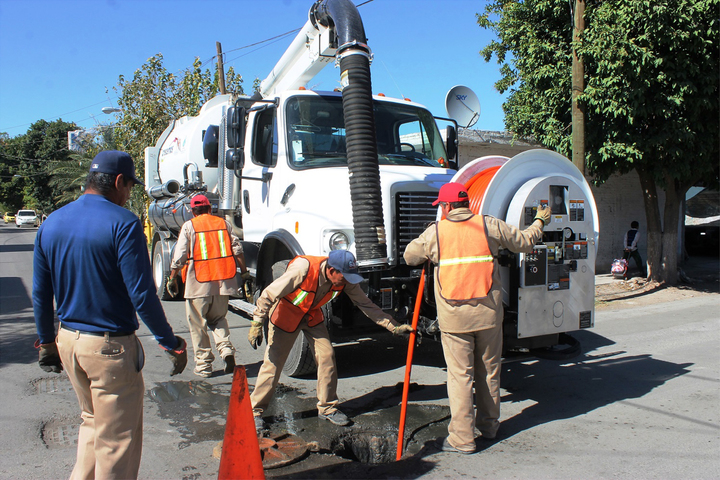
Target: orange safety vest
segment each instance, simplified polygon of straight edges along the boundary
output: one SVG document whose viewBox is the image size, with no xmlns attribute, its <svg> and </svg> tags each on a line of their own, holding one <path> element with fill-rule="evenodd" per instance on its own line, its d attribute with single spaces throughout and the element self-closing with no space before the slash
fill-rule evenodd
<svg viewBox="0 0 720 480">
<path fill-rule="evenodd" d="M 341 293 L 344 286 L 337 287 L 333 285 L 328 293 L 313 306 L 319 283 L 321 263 L 329 257 L 311 256 L 299 256 L 294 258 L 288 266 L 298 258 L 304 258 L 310 262 L 310 267 L 306 277 L 297 289 L 281 299 L 270 317 L 271 322 L 278 328 L 289 333 L 294 332 L 298 327 L 302 319 L 308 316 L 308 325 L 312 327 L 324 322 L 324 316 L 320 308 Z"/>
<path fill-rule="evenodd" d="M 237 270 L 236 263 L 232 249 L 232 242 L 228 232 L 226 222 L 221 218 L 208 214 L 203 214 L 191 220 L 195 234 L 192 260 L 194 261 L 195 278 L 199 282 L 205 282 L 226 280 L 235 277 Z M 187 270 L 183 269 L 183 282 L 185 282 Z"/>
<path fill-rule="evenodd" d="M 439 259 L 437 270 L 437 278 L 440 295 L 443 299 L 451 301 L 460 301 L 478 299 L 486 297 L 492 285 L 492 276 L 494 264 L 492 253 L 488 245 L 484 217 L 475 215 L 464 221 L 453 221 L 444 219 L 436 223 L 436 231 L 438 243 Z"/>
</svg>

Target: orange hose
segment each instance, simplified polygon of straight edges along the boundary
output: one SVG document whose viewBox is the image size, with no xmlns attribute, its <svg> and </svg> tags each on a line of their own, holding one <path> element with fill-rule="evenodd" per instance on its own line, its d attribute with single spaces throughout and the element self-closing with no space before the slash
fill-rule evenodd
<svg viewBox="0 0 720 480">
<path fill-rule="evenodd" d="M 407 410 L 407 405 L 413 356 L 416 339 L 416 333 L 420 310 L 423 296 L 425 280 L 425 269 L 423 268 L 420 278 L 417 296 L 414 308 L 412 323 L 413 332 L 410 335 L 403 389 L 398 437 L 398 443 L 396 457 L 396 461 L 401 460 L 403 452 L 405 423 Z"/>
<path fill-rule="evenodd" d="M 490 167 L 476 174 L 464 184 L 465 188 L 468 192 L 471 211 L 475 214 L 479 214 L 481 204 L 488 186 L 494 176 L 501 166 L 493 166 L 495 167 Z"/>
<path fill-rule="evenodd" d="M 500 166 L 496 166 L 485 169 L 474 176 L 465 184 L 470 200 L 470 208 L 473 213 L 478 214 L 485 193 L 490 182 L 496 173 L 500 168 Z"/>
</svg>

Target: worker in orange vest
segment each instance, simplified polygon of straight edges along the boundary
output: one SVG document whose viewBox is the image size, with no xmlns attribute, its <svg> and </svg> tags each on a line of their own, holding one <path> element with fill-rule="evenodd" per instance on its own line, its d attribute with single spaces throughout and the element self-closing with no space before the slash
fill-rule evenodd
<svg viewBox="0 0 720 480">
<path fill-rule="evenodd" d="M 182 280 L 185 285 L 186 315 L 192 341 L 196 365 L 194 371 L 196 375 L 207 378 L 213 375 L 212 363 L 214 359 L 208 329 L 212 332 L 215 345 L 224 363 L 224 370 L 226 374 L 232 373 L 236 364 L 234 356 L 235 349 L 230 340 L 230 331 L 226 317 L 230 295 L 236 295 L 238 287 L 236 280 L 237 268 L 241 269 L 243 277 L 248 276 L 243 251 L 239 238 L 233 233 L 231 225 L 225 220 L 211 214 L 211 205 L 206 195 L 198 194 L 193 197 L 190 203 L 194 218 L 184 223 L 180 231 L 173 254 L 170 277 L 167 284 L 168 291 L 174 298 L 179 292 L 177 277 L 182 270 Z"/>
<path fill-rule="evenodd" d="M 500 410 L 500 366 L 503 336 L 502 332 L 503 312 L 501 282 L 497 259 L 499 249 L 504 248 L 516 252 L 530 252 L 537 241 L 541 239 L 544 225 L 549 223 L 552 214 L 548 207 L 538 206 L 534 220 L 528 228 L 521 230 L 493 217 L 474 215 L 470 209 L 468 193 L 461 183 L 449 183 L 442 186 L 434 205 L 440 205 L 443 219 L 430 226 L 406 247 L 404 258 L 408 265 L 419 265 L 428 260 L 435 264 L 434 289 L 442 343 L 447 369 L 447 385 L 451 418 L 448 429 L 449 434 L 438 446 L 444 451 L 467 454 L 476 452 L 475 431 L 477 427 L 483 439 L 494 439 L 498 431 Z M 475 411 L 473 399 L 477 406 L 477 416 Z"/>
<path fill-rule="evenodd" d="M 265 427 L 262 413 L 268 406 L 273 396 L 282 370 L 298 335 L 305 334 L 313 351 L 317 366 L 317 399 L 318 417 L 340 426 L 350 425 L 348 417 L 337 408 L 338 403 L 337 388 L 338 379 L 334 353 L 321 307 L 343 292 L 372 321 L 384 327 L 395 335 L 406 335 L 413 331 L 410 325 L 398 323 L 369 299 L 359 285 L 363 278 L 359 273 L 354 255 L 346 250 L 334 250 L 327 257 L 311 256 L 297 256 L 290 262 L 284 274 L 265 288 L 256 303 L 248 339 L 254 349 L 262 343 L 264 323 L 269 319 L 268 344 L 251 399 L 256 429 L 260 433 Z"/>
</svg>

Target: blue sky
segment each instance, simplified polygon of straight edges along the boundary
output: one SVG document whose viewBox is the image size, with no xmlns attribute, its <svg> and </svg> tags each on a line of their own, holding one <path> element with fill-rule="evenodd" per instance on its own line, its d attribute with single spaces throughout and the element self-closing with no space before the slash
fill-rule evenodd
<svg viewBox="0 0 720 480">
<path fill-rule="evenodd" d="M 303 27 L 313 0 L 216 0 L 203 2 L 198 0 L 0 0 L 0 131 L 13 136 L 25 133 L 31 124 L 40 119 L 73 121 L 84 128 L 112 122 L 112 117 L 101 112 L 102 107 L 115 106 L 116 93 L 112 90 L 121 74 L 129 78 L 153 55 L 162 53 L 166 70 L 176 73 L 188 68 L 197 56 L 213 69 L 217 41 L 221 42 L 227 65 L 243 76 L 247 92 L 255 78 L 265 77 L 290 43 L 295 34 L 254 47 L 241 48 Z M 374 93 L 383 93 L 391 97 L 405 97 L 425 105 L 435 116 L 446 116 L 445 95 L 454 85 L 464 85 L 474 90 L 481 104 L 480 118 L 474 128 L 482 130 L 503 130 L 502 96 L 493 88 L 500 75 L 495 60 L 487 63 L 477 53 L 494 38 L 477 25 L 475 14 L 482 11 L 486 2 L 478 0 L 374 0 L 359 7 L 368 40 L 374 55 L 371 71 Z M 339 70 L 330 64 L 308 85 L 318 90 L 330 90 L 339 84 Z M 359 6 L 364 0 L 353 0 Z"/>
</svg>

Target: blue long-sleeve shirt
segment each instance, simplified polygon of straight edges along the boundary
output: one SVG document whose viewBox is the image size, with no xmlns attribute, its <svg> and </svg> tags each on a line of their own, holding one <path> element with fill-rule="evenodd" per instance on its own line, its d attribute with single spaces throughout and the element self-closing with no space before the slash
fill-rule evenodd
<svg viewBox="0 0 720 480">
<path fill-rule="evenodd" d="M 176 347 L 177 342 L 157 296 L 141 222 L 132 212 L 111 202 L 101 195 L 85 194 L 75 201 L 51 214 L 38 230 L 35 242 L 33 269 L 33 290 L 32 294 L 35 320 L 40 342 L 44 344 L 53 342 L 55 337 L 53 302 L 54 296 L 60 321 L 65 325 L 76 330 L 94 332 L 134 332 L 139 327 L 136 312 L 163 347 L 171 349 Z"/>
</svg>

